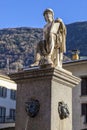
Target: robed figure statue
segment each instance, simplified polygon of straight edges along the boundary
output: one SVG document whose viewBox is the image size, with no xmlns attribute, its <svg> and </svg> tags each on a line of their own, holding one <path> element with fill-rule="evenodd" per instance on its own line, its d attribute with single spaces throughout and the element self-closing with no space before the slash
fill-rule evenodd
<svg viewBox="0 0 87 130">
<path fill-rule="evenodd" d="M 66 52 L 66 28 L 62 20 L 62 19 L 59 18 L 54 20 L 54 14 L 53 10 L 48 8 L 48 9 L 45 10 L 43 14 L 45 19 L 47 23 L 44 27 L 43 30 L 43 40 L 38 43 L 37 46 L 35 58 L 35 62 L 29 66 L 32 66 L 30 67 L 45 65 L 50 65 L 54 67 L 62 67 L 63 55 L 64 52 Z"/>
</svg>

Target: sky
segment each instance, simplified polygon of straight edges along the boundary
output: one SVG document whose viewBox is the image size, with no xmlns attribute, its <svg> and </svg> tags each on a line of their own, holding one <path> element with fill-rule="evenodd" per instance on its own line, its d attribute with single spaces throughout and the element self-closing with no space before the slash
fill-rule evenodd
<svg viewBox="0 0 87 130">
<path fill-rule="evenodd" d="M 54 10 L 54 15 L 55 19 L 58 18 L 62 18 L 65 24 L 69 24 L 71 23 L 78 22 L 87 21 L 87 0 L 0 0 L 0 29 L 7 28 L 25 27 L 43 28 L 45 21 L 43 16 L 43 12 L 46 8 L 50 8 Z"/>
</svg>

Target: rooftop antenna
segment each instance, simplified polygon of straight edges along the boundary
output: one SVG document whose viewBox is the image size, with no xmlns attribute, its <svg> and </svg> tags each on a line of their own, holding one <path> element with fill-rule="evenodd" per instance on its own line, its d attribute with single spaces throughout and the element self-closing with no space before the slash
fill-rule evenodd
<svg viewBox="0 0 87 130">
<path fill-rule="evenodd" d="M 9 66 L 10 66 L 9 61 L 9 57 L 7 57 L 7 74 L 9 74 L 9 69 L 10 71 Z"/>
</svg>

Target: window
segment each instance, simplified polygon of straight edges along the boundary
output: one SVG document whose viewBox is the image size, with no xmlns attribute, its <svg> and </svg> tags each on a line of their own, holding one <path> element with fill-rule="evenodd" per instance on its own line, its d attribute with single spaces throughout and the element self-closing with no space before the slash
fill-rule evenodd
<svg viewBox="0 0 87 130">
<path fill-rule="evenodd" d="M 0 86 L 0 97 L 6 97 L 7 95 L 7 88 Z"/>
<path fill-rule="evenodd" d="M 11 90 L 11 99 L 15 100 L 16 98 L 16 90 Z"/>
<path fill-rule="evenodd" d="M 83 130 L 87 130 L 87 129 L 81 129 Z"/>
<path fill-rule="evenodd" d="M 81 113 L 83 117 L 84 115 L 84 122 L 82 123 L 87 124 L 87 103 L 82 103 L 81 106 Z"/>
<path fill-rule="evenodd" d="M 87 78 L 82 78 L 81 87 L 81 95 L 87 95 Z"/>
<path fill-rule="evenodd" d="M 10 117 L 14 122 L 15 120 L 15 109 L 10 109 Z"/>
<path fill-rule="evenodd" d="M 0 123 L 4 123 L 5 121 L 6 109 L 7 108 L 1 107 L 0 108 Z"/>
<path fill-rule="evenodd" d="M 83 115 L 87 115 L 87 104 L 86 103 L 82 103 L 81 106 L 81 114 Z"/>
</svg>

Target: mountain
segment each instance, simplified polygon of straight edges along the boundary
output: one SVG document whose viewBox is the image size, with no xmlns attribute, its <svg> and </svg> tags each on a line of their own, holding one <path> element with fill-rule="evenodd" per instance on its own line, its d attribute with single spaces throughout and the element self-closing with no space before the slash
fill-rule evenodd
<svg viewBox="0 0 87 130">
<path fill-rule="evenodd" d="M 1 71 L 2 69 L 6 70 L 7 69 L 14 70 L 20 68 L 22 68 L 24 66 L 28 66 L 33 62 L 34 58 L 35 49 L 37 44 L 42 38 L 43 33 L 41 28 L 33 28 L 25 27 L 21 27 L 19 28 L 11 28 L 1 29 L 0 32 L 0 67 Z M 67 29 L 67 34 L 66 45 L 67 51 L 66 55 L 69 56 L 70 56 L 70 50 L 79 49 L 80 51 L 80 55 L 83 56 L 87 56 L 87 22 L 76 22 L 78 23 L 74 23 L 66 25 Z M 10 65 L 10 69 L 9 67 Z"/>
<path fill-rule="evenodd" d="M 42 29 L 36 28 L 31 28 L 24 27 L 20 28 L 12 28 L 4 29 L 0 30 L 0 68 L 4 68 L 3 69 L 9 66 L 10 63 L 10 69 L 15 70 L 13 69 L 17 69 L 23 66 L 27 66 L 32 63 L 32 62 L 34 58 L 34 49 L 36 48 L 36 44 L 42 39 Z"/>
<path fill-rule="evenodd" d="M 78 22 L 74 23 L 67 25 L 67 41 L 66 39 L 67 43 L 66 41 L 67 51 L 67 55 L 69 50 L 73 50 L 77 49 L 80 50 L 80 56 L 87 56 L 87 22 Z"/>
</svg>

